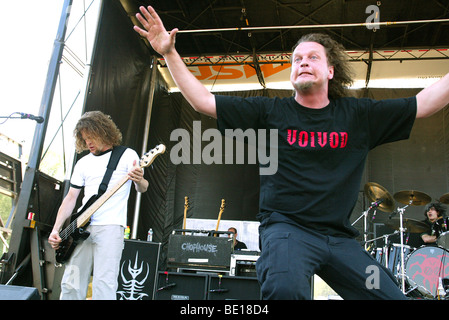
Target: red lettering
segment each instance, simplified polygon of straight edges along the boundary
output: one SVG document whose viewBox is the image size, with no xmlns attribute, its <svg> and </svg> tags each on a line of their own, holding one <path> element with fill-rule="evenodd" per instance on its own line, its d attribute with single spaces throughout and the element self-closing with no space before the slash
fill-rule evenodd
<svg viewBox="0 0 449 320">
<path fill-rule="evenodd" d="M 346 147 L 348 139 L 348 135 L 347 132 L 340 132 L 341 138 L 340 148 L 342 148 Z"/>
<path fill-rule="evenodd" d="M 310 132 L 310 141 L 311 145 L 309 145 L 313 148 L 315 148 L 315 132 Z"/>
<path fill-rule="evenodd" d="M 292 135 L 292 130 L 288 129 L 287 140 L 291 146 L 296 140 L 296 134 L 297 130 L 293 130 L 293 138 Z"/>
<path fill-rule="evenodd" d="M 338 148 L 344 148 L 347 146 L 348 138 L 348 132 L 313 132 L 301 131 L 289 129 L 287 131 L 287 140 L 290 145 L 293 145 L 298 139 L 298 145 L 303 148 L 308 146 L 311 148 L 316 148 L 316 142 L 320 148 L 324 148 L 329 142 L 329 147 L 333 149 Z"/>
<path fill-rule="evenodd" d="M 327 132 L 317 132 L 318 136 L 318 144 L 322 147 L 324 147 L 327 143 Z"/>
<path fill-rule="evenodd" d="M 331 148 L 336 148 L 338 147 L 339 139 L 338 133 L 334 132 L 331 132 L 330 135 L 330 144 Z"/>
<path fill-rule="evenodd" d="M 306 131 L 302 131 L 299 133 L 298 142 L 299 146 L 302 147 L 306 147 L 308 143 L 308 133 Z"/>
</svg>

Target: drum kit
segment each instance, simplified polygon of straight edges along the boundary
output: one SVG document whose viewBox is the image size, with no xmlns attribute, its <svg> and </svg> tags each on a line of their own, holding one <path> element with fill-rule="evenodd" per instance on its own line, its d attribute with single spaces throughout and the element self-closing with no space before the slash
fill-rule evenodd
<svg viewBox="0 0 449 320">
<path fill-rule="evenodd" d="M 400 284 L 402 292 L 408 297 L 422 299 L 449 299 L 445 289 L 449 288 L 449 234 L 447 230 L 439 235 L 436 245 L 422 246 L 418 248 L 413 248 L 404 243 L 404 235 L 412 233 L 418 234 L 431 232 L 429 225 L 421 221 L 404 217 L 406 209 L 411 206 L 423 206 L 431 202 L 431 197 L 423 192 L 412 190 L 408 190 L 397 192 L 393 196 L 383 187 L 376 183 L 371 182 L 364 185 L 364 193 L 371 202 L 369 207 L 352 225 L 364 217 L 364 241 L 365 249 L 382 265 L 392 272 Z M 376 238 L 368 240 L 368 213 L 373 209 L 391 213 L 384 224 L 391 229 L 395 231 L 390 234 L 386 234 Z M 449 192 L 440 197 L 439 202 L 449 205 Z M 400 243 L 390 243 L 389 238 L 394 235 L 399 235 Z M 379 248 L 374 245 L 379 240 L 383 240 L 384 246 Z M 405 206 L 394 209 L 394 200 Z M 392 218 L 397 215 L 397 218 Z"/>
</svg>

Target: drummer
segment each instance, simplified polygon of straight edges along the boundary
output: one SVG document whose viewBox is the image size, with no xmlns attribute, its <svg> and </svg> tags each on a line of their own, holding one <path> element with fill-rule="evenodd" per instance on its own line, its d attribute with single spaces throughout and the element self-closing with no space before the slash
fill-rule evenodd
<svg viewBox="0 0 449 320">
<path fill-rule="evenodd" d="M 446 213 L 445 215 L 446 209 L 440 202 L 428 203 L 425 208 L 424 215 L 427 218 L 423 221 L 429 225 L 430 231 L 421 234 L 421 238 L 426 245 L 432 245 L 436 244 L 438 237 L 444 232 L 448 231 Z"/>
</svg>

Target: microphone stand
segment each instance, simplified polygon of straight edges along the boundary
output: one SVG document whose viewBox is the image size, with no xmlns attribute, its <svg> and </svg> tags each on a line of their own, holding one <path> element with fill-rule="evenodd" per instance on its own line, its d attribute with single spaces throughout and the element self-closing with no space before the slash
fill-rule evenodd
<svg viewBox="0 0 449 320">
<path fill-rule="evenodd" d="M 412 202 L 412 200 L 410 200 L 409 205 L 407 205 L 401 208 L 398 208 L 397 211 L 399 213 L 400 217 L 400 229 L 399 227 L 400 233 L 400 238 L 401 258 L 401 277 L 402 291 L 405 295 L 405 282 L 404 263 L 404 250 L 403 235 L 405 230 L 403 227 L 403 215 L 405 211 L 405 210 Z"/>
<path fill-rule="evenodd" d="M 367 237 L 367 218 L 370 208 L 369 208 L 363 212 L 352 224 L 352 226 L 358 222 L 363 216 L 364 218 L 364 240 L 365 244 L 364 246 L 366 251 L 367 247 L 367 242 L 368 244 Z"/>
<path fill-rule="evenodd" d="M 369 211 L 373 208 L 377 208 L 377 207 L 383 200 L 379 201 L 381 202 L 376 201 L 371 203 L 370 207 L 361 214 L 351 225 L 352 226 L 354 226 L 363 216 L 364 218 L 364 240 L 365 244 L 364 246 L 366 251 L 367 247 L 368 228 L 368 224 L 367 220 Z"/>
<path fill-rule="evenodd" d="M 37 123 L 41 123 L 45 120 L 41 117 L 37 117 L 32 115 L 19 112 L 14 112 L 8 116 L 0 116 L 0 119 L 7 119 L 0 123 L 1 124 L 5 123 L 8 119 L 27 119 L 36 121 Z M 13 116 L 14 114 L 18 114 L 18 116 Z M 40 121 L 37 120 L 37 118 L 40 118 Z M 30 116 L 32 117 L 29 117 Z"/>
<path fill-rule="evenodd" d="M 0 116 L 0 119 L 21 119 L 21 117 L 20 113 L 16 112 L 12 113 L 11 115 L 7 116 Z M 11 116 L 14 114 L 19 114 L 19 116 Z M 3 121 L 5 122 L 0 123 L 1 124 L 5 123 L 8 120 Z"/>
</svg>

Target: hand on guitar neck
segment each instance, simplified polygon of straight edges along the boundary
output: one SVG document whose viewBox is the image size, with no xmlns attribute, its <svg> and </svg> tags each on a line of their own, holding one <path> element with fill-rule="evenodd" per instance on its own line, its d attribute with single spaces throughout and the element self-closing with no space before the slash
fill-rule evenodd
<svg viewBox="0 0 449 320">
<path fill-rule="evenodd" d="M 135 185 L 136 191 L 141 193 L 146 192 L 149 183 L 148 182 L 144 177 L 144 172 L 142 168 L 138 164 L 137 166 L 137 161 L 133 161 L 133 168 L 128 174 L 129 180 L 133 181 Z"/>
</svg>

